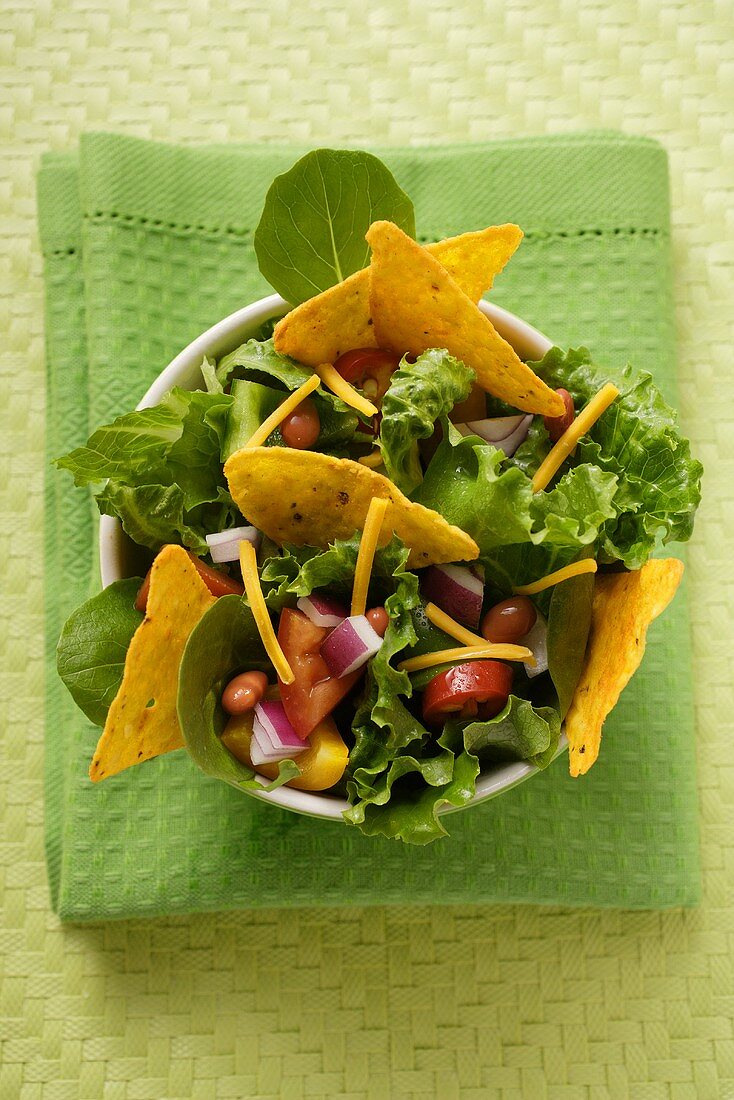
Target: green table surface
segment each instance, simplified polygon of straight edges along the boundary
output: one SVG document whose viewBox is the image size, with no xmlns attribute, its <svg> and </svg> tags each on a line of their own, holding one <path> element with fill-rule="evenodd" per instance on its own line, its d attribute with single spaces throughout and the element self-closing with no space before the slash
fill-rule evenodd
<svg viewBox="0 0 734 1100">
<path fill-rule="evenodd" d="M 731 123 L 732 24 L 725 5 L 645 3 L 440 3 L 370 6 L 324 0 L 308 6 L 177 2 L 95 6 L 8 4 L 1 16 L 8 153 L 2 160 L 4 377 L 0 511 L 5 575 L 2 591 L 1 873 L 0 1097 L 421 1097 L 686 1098 L 734 1096 L 732 934 L 731 591 L 728 535 L 733 521 L 730 358 L 733 338 L 730 220 L 734 180 L 725 155 Z M 707 496 L 689 556 L 689 594 L 694 643 L 703 899 L 698 910 L 649 913 L 477 906 L 267 910 L 62 929 L 50 910 L 43 860 L 42 815 L 43 572 L 39 531 L 42 526 L 43 298 L 33 179 L 41 151 L 72 147 L 81 131 L 100 128 L 180 142 L 262 141 L 388 145 L 462 141 L 612 127 L 661 139 L 671 158 L 674 270 L 683 422 L 707 468 Z"/>
</svg>

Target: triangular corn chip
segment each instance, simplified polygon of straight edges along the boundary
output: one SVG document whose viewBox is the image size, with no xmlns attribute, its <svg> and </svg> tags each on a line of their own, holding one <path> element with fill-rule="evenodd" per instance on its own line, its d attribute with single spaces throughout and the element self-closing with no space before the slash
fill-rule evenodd
<svg viewBox="0 0 734 1100">
<path fill-rule="evenodd" d="M 503 269 L 518 247 L 523 237 L 523 232 L 517 225 L 509 224 L 488 227 L 483 230 L 466 233 L 424 246 L 425 250 L 433 256 L 456 282 L 463 292 L 475 303 L 492 287 L 495 278 Z"/>
<path fill-rule="evenodd" d="M 544 383 L 517 355 L 512 347 L 496 331 L 490 321 L 462 290 L 437 260 L 391 222 L 381 221 L 372 224 L 366 236 L 372 250 L 370 273 L 370 307 L 378 346 L 417 356 L 430 347 L 444 348 L 475 370 L 477 383 L 485 390 L 516 408 L 524 411 L 553 416 L 561 415 L 564 410 L 562 398 Z"/>
<path fill-rule="evenodd" d="M 680 582 L 684 569 L 683 562 L 672 559 L 651 559 L 637 572 L 596 575 L 591 626 L 584 667 L 566 718 L 566 731 L 569 742 L 569 773 L 575 777 L 586 773 L 598 758 L 603 723 L 641 662 L 645 649 L 647 630 L 650 624 L 669 604 Z"/>
<path fill-rule="evenodd" d="M 382 544 L 386 543 L 394 531 L 410 549 L 409 567 L 416 568 L 432 564 L 476 559 L 479 551 L 475 541 L 459 528 L 451 525 L 439 514 L 407 499 L 389 479 L 357 462 L 320 453 L 276 447 L 255 447 L 238 450 L 227 461 L 224 468 L 231 494 L 240 511 L 256 526 L 277 543 L 326 547 L 336 539 L 347 538 L 363 528 L 370 502 L 375 497 L 387 499 L 389 503 L 382 530 Z"/>
<path fill-rule="evenodd" d="M 299 305 L 278 323 L 274 331 L 274 345 L 276 350 L 314 368 L 325 362 L 332 363 L 344 352 L 358 348 L 377 346 L 370 315 L 369 292 L 369 268 L 350 276 L 342 282 Z M 426 250 L 436 258 L 475 303 L 488 290 L 520 243 L 523 233 L 516 225 L 506 224 L 464 234 L 426 245 Z"/>
<path fill-rule="evenodd" d="M 161 550 L 153 563 L 145 618 L 134 634 L 128 649 L 121 686 L 110 707 L 105 725 L 89 769 L 90 778 L 96 782 L 158 755 L 183 747 L 183 741 L 177 717 L 178 672 L 185 645 L 195 625 L 215 600 L 200 577 L 186 551 L 181 547 L 170 545 Z"/>
</svg>

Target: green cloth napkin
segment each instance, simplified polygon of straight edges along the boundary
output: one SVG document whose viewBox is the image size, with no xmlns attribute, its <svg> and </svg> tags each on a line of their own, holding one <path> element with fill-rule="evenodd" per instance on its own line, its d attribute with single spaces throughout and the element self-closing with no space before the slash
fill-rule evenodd
<svg viewBox="0 0 734 1100">
<path fill-rule="evenodd" d="M 183 751 L 169 755 L 94 787 L 86 772 L 99 731 L 87 724 L 55 677 L 54 650 L 60 626 L 71 609 L 98 588 L 94 506 L 66 474 L 47 473 L 47 860 L 53 903 L 63 920 L 80 920 L 230 908 L 388 903 L 524 902 L 645 908 L 695 904 L 699 889 L 689 630 L 685 590 L 652 629 L 644 665 L 606 725 L 600 761 L 587 778 L 570 780 L 565 755 L 548 770 L 489 803 L 445 818 L 451 837 L 421 850 L 363 836 L 351 827 L 308 819 L 271 807 L 199 773 Z M 47 291 L 48 459 L 84 442 L 89 430 L 132 408 L 161 369 L 194 336 L 231 311 L 269 291 L 256 267 L 252 239 L 268 183 L 304 150 L 277 146 L 178 148 L 103 133 L 85 136 L 78 155 L 48 154 L 39 174 L 39 206 Z M 511 220 L 525 228 L 525 241 L 491 293 L 494 301 L 518 313 L 563 346 L 587 344 L 602 363 L 629 359 L 651 369 L 671 402 L 676 399 L 667 170 L 665 151 L 651 141 L 612 134 L 586 134 L 453 147 L 378 150 L 414 201 L 420 238 L 428 240 Z"/>
</svg>

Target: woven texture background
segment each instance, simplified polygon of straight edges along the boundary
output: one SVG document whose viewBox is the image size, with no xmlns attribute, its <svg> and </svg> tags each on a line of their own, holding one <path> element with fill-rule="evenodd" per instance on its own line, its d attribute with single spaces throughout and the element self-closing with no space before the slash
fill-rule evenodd
<svg viewBox="0 0 734 1100">
<path fill-rule="evenodd" d="M 734 195 L 731 137 L 733 29 L 729 4 L 444 3 L 368 6 L 329 1 L 299 15 L 297 4 L 226 4 L 3 5 L 1 46 L 10 93 L 0 119 L 11 145 L 0 193 L 8 242 L 2 251 L 5 411 L 7 422 L 0 439 L 0 515 L 5 568 L 1 641 L 3 738 L 2 952 L 1 1097 L 424 1097 L 682 1098 L 734 1096 L 731 885 L 732 881 L 731 645 L 709 646 L 731 637 L 732 420 L 730 362 L 733 339 L 731 213 Z M 102 127 L 176 141 L 278 140 L 399 144 L 571 130 L 602 125 L 659 137 L 671 153 L 676 290 L 684 423 L 708 469 L 708 498 L 690 555 L 690 590 L 695 645 L 704 901 L 696 912 L 656 914 L 592 913 L 505 906 L 273 912 L 162 920 L 62 931 L 49 911 L 41 831 L 42 725 L 38 702 L 43 690 L 41 523 L 42 294 L 32 178 L 42 149 L 68 147 L 81 130 Z"/>
</svg>

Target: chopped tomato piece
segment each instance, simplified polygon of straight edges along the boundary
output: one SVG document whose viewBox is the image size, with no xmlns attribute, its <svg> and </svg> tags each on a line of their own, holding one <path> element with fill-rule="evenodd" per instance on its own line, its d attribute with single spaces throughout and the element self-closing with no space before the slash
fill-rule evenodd
<svg viewBox="0 0 734 1100">
<path fill-rule="evenodd" d="M 300 611 L 286 608 L 281 613 L 278 631 L 278 640 L 295 678 L 289 686 L 279 681 L 280 697 L 288 719 L 299 737 L 306 739 L 321 721 L 330 714 L 357 682 L 364 672 L 363 668 L 338 679 L 330 676 L 328 668 L 320 653 L 320 648 L 331 629 L 316 626 Z"/>
<path fill-rule="evenodd" d="M 490 659 L 467 662 L 440 673 L 429 682 L 423 694 L 423 718 L 431 724 L 441 724 L 451 717 L 462 719 L 477 718 L 481 720 L 493 717 L 501 711 L 506 704 L 512 687 L 512 667 L 500 661 Z"/>
<path fill-rule="evenodd" d="M 194 554 L 187 551 L 200 576 L 213 596 L 218 597 L 231 594 L 241 595 L 244 591 L 243 585 L 235 579 L 209 566 Z M 147 606 L 147 602 L 150 585 L 151 570 L 149 570 L 138 592 L 134 605 L 137 610 L 145 613 Z"/>
</svg>

